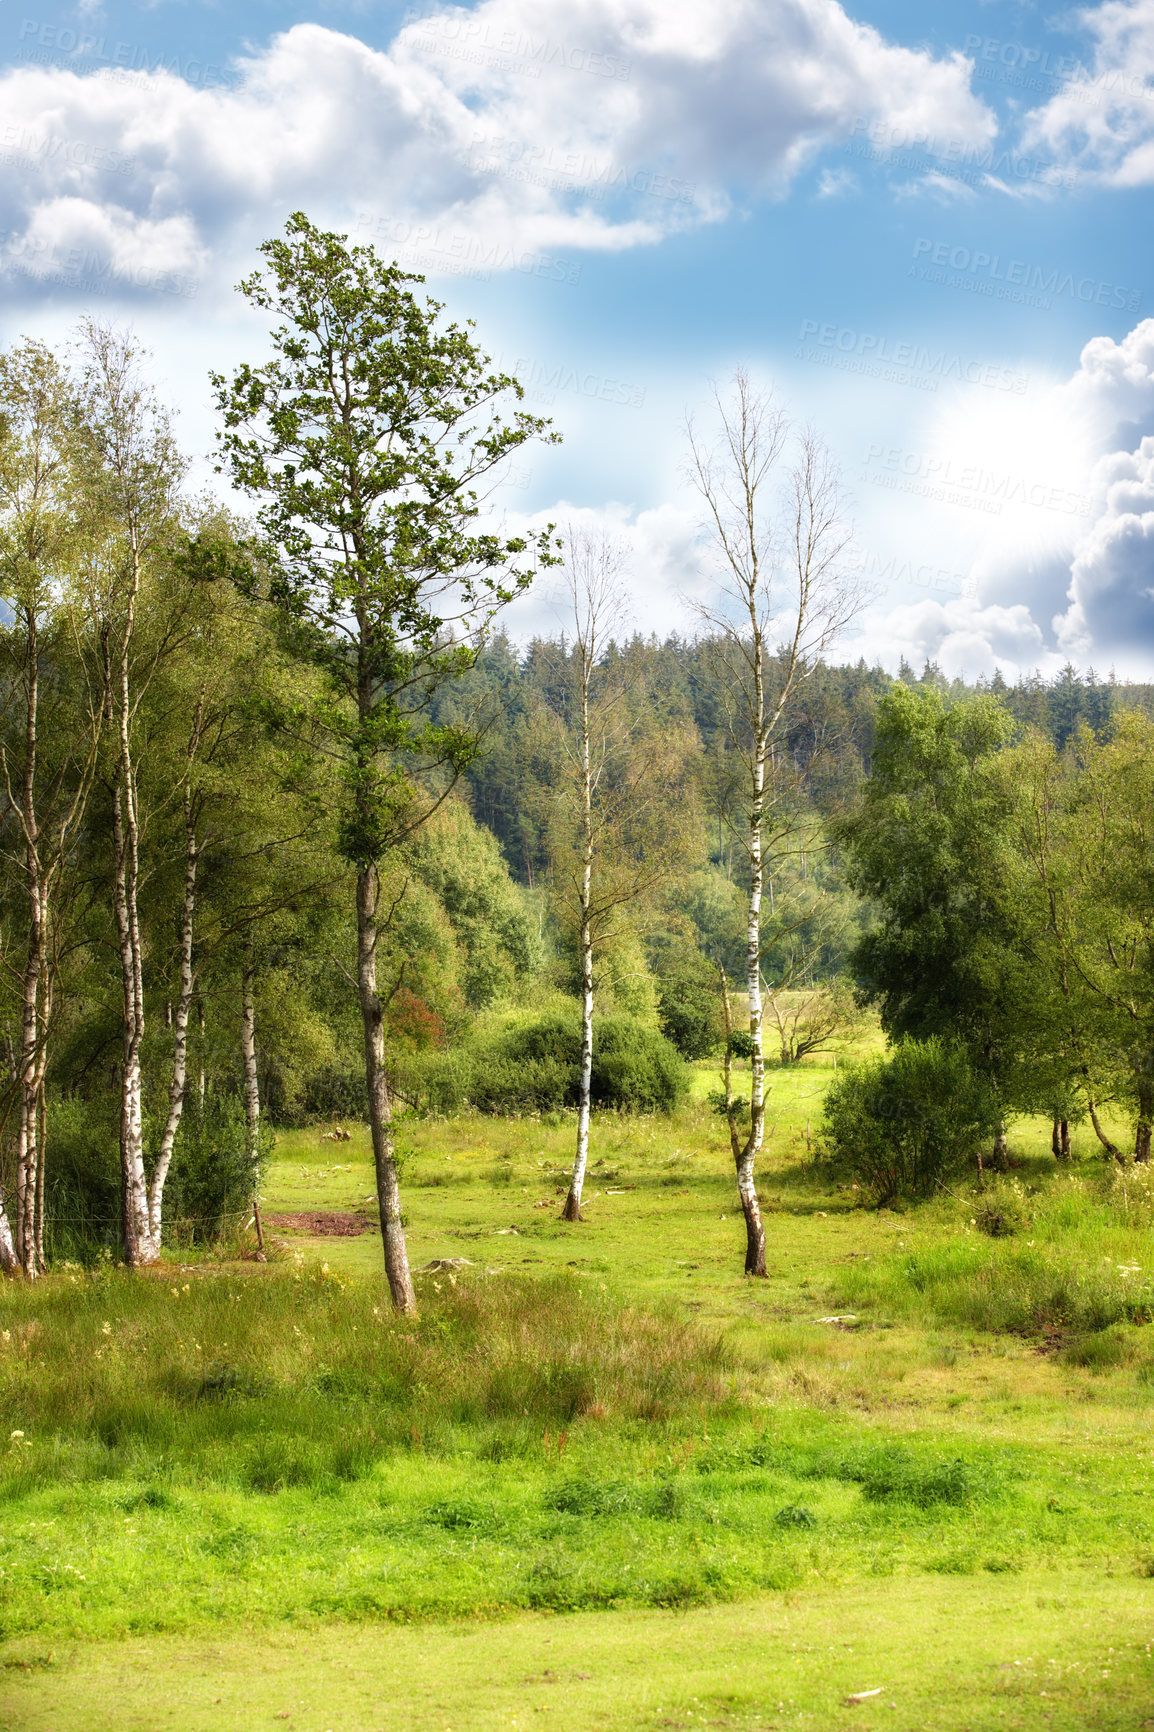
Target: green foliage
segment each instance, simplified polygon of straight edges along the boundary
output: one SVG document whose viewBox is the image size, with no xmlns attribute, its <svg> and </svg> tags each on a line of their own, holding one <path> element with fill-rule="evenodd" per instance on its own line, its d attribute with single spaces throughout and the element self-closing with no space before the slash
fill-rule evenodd
<svg viewBox="0 0 1154 1732">
<path fill-rule="evenodd" d="M 48 1157 L 46 1169 L 46 1249 L 51 1257 L 90 1262 L 103 1251 L 106 1255 L 119 1242 L 120 1178 L 115 1101 L 106 1094 L 91 1102 L 72 1097 L 49 1103 L 47 1126 Z"/>
<path fill-rule="evenodd" d="M 401 1088 L 424 1109 L 448 1114 L 469 1105 L 485 1113 L 548 1111 L 574 1106 L 577 1102 L 581 1045 L 579 1016 L 569 1010 L 510 1022 L 488 1034 L 479 1034 L 446 1052 L 398 1066 Z M 595 1021 L 591 1097 L 594 1106 L 646 1112 L 669 1112 L 685 1097 L 689 1075 L 679 1053 L 662 1035 L 631 1017 L 616 1015 Z"/>
<path fill-rule="evenodd" d="M 340 851 L 362 873 L 372 868 L 424 821 L 437 794 L 418 793 L 417 780 L 432 771 L 459 774 L 477 753 L 476 730 L 430 712 L 435 690 L 470 670 L 492 613 L 528 583 L 534 560 L 550 560 L 549 533 L 505 540 L 480 528 L 479 485 L 524 442 L 545 434 L 547 423 L 516 408 L 506 421 L 493 404 L 505 394 L 518 403 L 524 394 L 514 378 L 494 371 L 465 328 L 441 321 L 442 305 L 412 292 L 424 280 L 296 214 L 289 217 L 284 237 L 263 243 L 264 267 L 240 285 L 247 300 L 274 318 L 273 360 L 213 378 L 223 422 L 221 450 L 235 485 L 258 500 L 268 595 L 297 654 L 323 672 L 331 693 L 312 713 L 342 767 L 346 795 L 338 826 Z M 443 598 L 451 588 L 460 599 L 449 629 Z M 330 388 L 335 376 L 344 381 L 339 402 Z"/>
<path fill-rule="evenodd" d="M 658 989 L 658 1011 L 661 1030 L 686 1059 L 706 1058 L 718 1050 L 724 1038 L 718 971 L 695 947 L 673 941 L 653 947 Z"/>
<path fill-rule="evenodd" d="M 825 1095 L 823 1137 L 834 1160 L 853 1173 L 876 1202 L 926 1196 L 960 1172 L 984 1141 L 991 1137 L 999 1119 L 998 1102 L 988 1083 L 975 1073 L 962 1046 L 934 1038 L 921 1042 L 905 1038 L 888 1054 L 843 1072 Z"/>
<path fill-rule="evenodd" d="M 168 1224 L 173 1238 L 188 1236 L 194 1242 L 211 1241 L 243 1225 L 274 1142 L 273 1132 L 262 1122 L 256 1163 L 251 1161 L 246 1150 L 246 1127 L 242 1100 L 235 1093 L 208 1092 L 203 1100 L 192 1090 L 184 1110 L 166 1190 Z"/>
<path fill-rule="evenodd" d="M 464 1001 L 472 1009 L 484 1008 L 496 999 L 506 998 L 541 965 L 541 945 L 527 897 L 512 881 L 494 837 L 474 821 L 463 805 L 450 801 L 417 835 L 410 846 L 414 871 L 435 896 L 462 954 L 459 970 Z"/>
</svg>

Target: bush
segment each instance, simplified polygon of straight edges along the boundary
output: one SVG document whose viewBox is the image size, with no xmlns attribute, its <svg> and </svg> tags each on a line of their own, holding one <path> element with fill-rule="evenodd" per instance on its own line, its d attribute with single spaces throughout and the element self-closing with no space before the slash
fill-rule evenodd
<svg viewBox="0 0 1154 1732">
<path fill-rule="evenodd" d="M 48 1100 L 45 1179 L 46 1250 L 50 1261 L 64 1258 L 89 1264 L 102 1252 L 113 1253 L 120 1240 L 120 1193 L 119 1132 L 114 1102 L 106 1098 L 94 1103 L 70 1098 Z"/>
<path fill-rule="evenodd" d="M 171 1233 L 201 1241 L 215 1239 L 248 1214 L 260 1169 L 271 1147 L 272 1134 L 262 1121 L 256 1171 L 246 1152 L 246 1128 L 243 1104 L 237 1097 L 209 1093 L 202 1102 L 192 1090 L 186 1100 L 165 1190 L 165 1237 Z"/>
<path fill-rule="evenodd" d="M 611 1017 L 595 1027 L 591 1092 L 593 1104 L 630 1110 L 670 1112 L 680 1103 L 689 1087 L 685 1063 L 666 1037 L 627 1017 Z"/>
<path fill-rule="evenodd" d="M 667 947 L 667 952 L 658 959 L 658 1011 L 662 1032 L 686 1059 L 706 1058 L 718 1050 L 724 1039 L 717 969 L 696 950 L 673 950 Z"/>
<path fill-rule="evenodd" d="M 519 1022 L 440 1054 L 416 1055 L 405 1064 L 400 1080 L 401 1091 L 421 1109 L 451 1114 L 470 1104 L 483 1112 L 496 1114 L 559 1109 L 577 1104 L 580 1061 L 580 1022 L 574 1014 L 559 1012 Z M 595 1022 L 591 1098 L 596 1106 L 641 1111 L 672 1111 L 688 1090 L 688 1071 L 676 1049 L 660 1034 L 629 1016 L 610 1016 Z"/>
<path fill-rule="evenodd" d="M 962 1048 L 933 1037 L 925 1042 L 903 1039 L 890 1053 L 842 1074 L 824 1097 L 823 1143 L 836 1161 L 850 1170 L 878 1203 L 931 1193 L 961 1169 L 976 1147 L 993 1135 L 1001 1114 L 994 1091 L 973 1071 Z"/>
</svg>

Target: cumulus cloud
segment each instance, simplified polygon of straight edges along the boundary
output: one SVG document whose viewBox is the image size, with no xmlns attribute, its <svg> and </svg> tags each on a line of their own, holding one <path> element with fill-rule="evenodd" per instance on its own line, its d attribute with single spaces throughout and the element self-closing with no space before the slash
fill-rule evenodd
<svg viewBox="0 0 1154 1732">
<path fill-rule="evenodd" d="M 1026 604 L 983 606 L 966 597 L 942 601 L 928 600 L 892 609 L 882 621 L 863 630 L 854 649 L 894 670 L 902 657 L 918 670 L 927 661 L 936 662 L 947 676 L 973 678 L 998 666 L 1009 678 L 1059 664 L 1062 658 L 1047 648 L 1043 634 Z"/>
<path fill-rule="evenodd" d="M 675 632 L 691 634 L 701 622 L 694 602 L 708 594 L 711 580 L 709 563 L 701 544 L 699 513 L 683 502 L 666 502 L 643 511 L 618 501 L 596 506 L 576 505 L 563 500 L 543 511 L 509 523 L 512 530 L 537 530 L 552 522 L 560 534 L 572 529 L 610 535 L 625 550 L 630 612 L 624 629 L 663 637 Z M 503 617 L 508 630 L 519 639 L 553 634 L 568 624 L 570 606 L 561 578 L 541 579 L 525 597 L 514 603 Z"/>
<path fill-rule="evenodd" d="M 948 674 L 988 672 L 999 665 L 1009 677 L 1035 670 L 1052 671 L 1070 657 L 1148 675 L 1154 667 L 1154 351 L 1154 321 L 1144 320 L 1119 341 L 1099 336 L 1084 346 L 1074 375 L 1047 395 L 1043 407 L 1049 443 L 1039 440 L 1034 458 L 1086 503 L 1077 514 L 1031 511 L 1007 512 L 968 574 L 974 593 L 895 607 L 869 622 L 863 649 L 893 668 L 902 654 L 913 664 L 935 659 Z"/>
<path fill-rule="evenodd" d="M 1103 496 L 1101 513 L 1079 546 L 1072 564 L 1068 609 L 1054 621 L 1060 645 L 1076 655 L 1090 651 L 1130 657 L 1136 649 L 1154 651 L 1154 436 L 1145 436 L 1134 452 L 1118 452 L 1103 460 L 1098 470 Z"/>
<path fill-rule="evenodd" d="M 893 45 L 829 0 L 735 0 L 725 8 L 669 4 L 667 0 L 487 0 L 475 9 L 441 8 L 404 26 L 386 52 L 316 23 L 299 23 L 235 63 L 232 86 L 200 88 L 175 76 L 28 64 L 3 75 L 0 144 L 12 168 L 0 193 L 1 249 L 11 269 L 49 279 L 67 269 L 124 276 L 162 266 L 182 274 L 227 248 L 235 229 L 302 205 L 332 221 L 363 217 L 363 237 L 424 248 L 429 265 L 508 264 L 514 251 L 631 247 L 724 214 L 735 199 L 778 195 L 816 154 L 866 122 L 880 121 L 897 136 L 938 130 L 977 144 L 993 136 L 994 118 L 971 90 L 968 62 Z"/>
<path fill-rule="evenodd" d="M 1077 12 L 1077 21 L 1090 35 L 1093 45 L 1089 67 L 1080 64 L 1060 90 L 1045 104 L 1027 116 L 1023 137 L 1026 148 L 1046 148 L 1073 173 L 1120 187 L 1146 186 L 1154 181 L 1154 0 L 1104 0 L 1103 4 Z"/>
</svg>

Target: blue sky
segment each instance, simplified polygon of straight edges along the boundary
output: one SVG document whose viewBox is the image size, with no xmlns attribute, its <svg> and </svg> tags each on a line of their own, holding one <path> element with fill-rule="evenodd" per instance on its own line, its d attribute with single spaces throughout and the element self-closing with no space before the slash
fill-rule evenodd
<svg viewBox="0 0 1154 1732">
<path fill-rule="evenodd" d="M 212 440 L 207 372 L 261 353 L 261 328 L 232 291 L 259 244 L 297 207 L 425 273 L 431 288 L 522 381 L 565 436 L 562 447 L 524 455 L 498 502 L 510 518 L 607 523 L 630 544 L 636 624 L 659 632 L 692 623 L 691 603 L 712 581 L 683 474 L 685 413 L 707 416 L 711 386 L 742 365 L 825 438 L 841 467 L 860 563 L 875 598 L 843 652 L 883 660 L 936 658 L 950 672 L 1053 670 L 1067 659 L 1131 675 L 1154 675 L 1154 0 L 1116 0 L 1069 11 L 1015 3 L 838 5 L 828 0 L 485 0 L 478 6 L 47 5 L 10 0 L 0 13 L 3 335 L 62 339 L 82 312 L 131 323 L 148 345 L 188 447 L 204 457 Z M 519 632 L 552 625 L 549 596 L 519 603 Z"/>
</svg>

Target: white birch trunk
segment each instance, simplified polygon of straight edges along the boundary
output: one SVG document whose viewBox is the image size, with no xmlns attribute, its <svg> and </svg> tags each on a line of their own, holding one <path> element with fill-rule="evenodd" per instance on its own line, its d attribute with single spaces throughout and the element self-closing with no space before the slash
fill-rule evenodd
<svg viewBox="0 0 1154 1732">
<path fill-rule="evenodd" d="M 195 984 L 192 962 L 198 866 L 201 849 L 196 839 L 190 792 L 185 790 L 185 821 L 186 843 L 185 880 L 180 933 L 180 988 L 173 1015 L 173 1068 L 169 1091 L 169 1104 L 155 1168 L 149 1185 L 148 1202 L 150 1258 L 154 1259 L 160 1255 L 162 1232 L 163 1194 L 183 1110 L 186 1089 L 188 1025 Z"/>
<path fill-rule="evenodd" d="M 133 777 L 129 764 L 114 790 L 113 805 L 115 854 L 114 903 L 122 976 L 122 1063 L 120 1133 L 123 1248 L 127 1264 L 136 1267 L 156 1260 L 151 1242 L 149 1204 L 143 1149 L 142 1083 L 141 1050 L 144 1031 L 144 1011 L 140 938 L 136 901 L 138 869 Z"/>
<path fill-rule="evenodd" d="M 755 1165 L 764 1137 L 764 1059 L 762 1031 L 760 916 L 763 887 L 762 820 L 765 785 L 766 740 L 764 730 L 764 706 L 763 677 L 759 653 L 755 675 L 757 722 L 754 744 L 752 801 L 748 842 L 751 877 L 747 922 L 747 964 L 751 1065 L 750 1128 L 736 1161 L 737 1186 L 747 1233 L 745 1274 L 760 1277 L 766 1276 L 765 1233 L 755 1181 Z"/>
<path fill-rule="evenodd" d="M 260 1098 L 255 1037 L 254 984 L 255 969 L 247 955 L 242 969 L 241 992 L 241 1042 L 243 1067 L 246 1129 L 246 1158 L 254 1175 L 253 1207 L 259 1258 L 264 1260 L 264 1245 L 257 1171 L 259 1152 Z"/>
<path fill-rule="evenodd" d="M 581 1220 L 581 1202 L 588 1157 L 592 1055 L 593 1051 L 593 941 L 591 923 L 591 904 L 594 845 L 592 815 L 592 780 L 590 754 L 589 689 L 590 668 L 587 655 L 582 658 L 582 874 L 580 896 L 580 930 L 582 985 L 582 1029 L 578 1105 L 577 1141 L 570 1186 L 561 1218 L 569 1221 Z"/>
<path fill-rule="evenodd" d="M 394 1309 L 409 1314 L 416 1312 L 416 1300 L 408 1259 L 394 1149 L 391 1106 L 385 1068 L 383 1013 L 378 991 L 376 965 L 378 874 L 372 867 L 357 873 L 358 985 L 363 1027 L 370 1123 L 385 1266 Z"/>
</svg>

